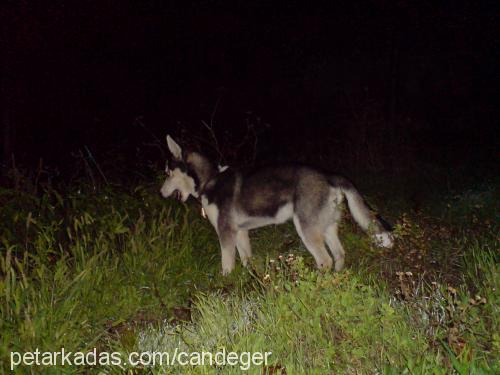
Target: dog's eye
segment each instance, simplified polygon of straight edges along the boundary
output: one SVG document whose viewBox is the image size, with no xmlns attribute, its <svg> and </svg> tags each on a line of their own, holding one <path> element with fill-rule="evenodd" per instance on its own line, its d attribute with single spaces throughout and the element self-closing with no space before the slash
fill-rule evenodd
<svg viewBox="0 0 500 375">
<path fill-rule="evenodd" d="M 170 176 L 171 175 L 171 171 L 168 165 L 168 161 L 165 166 L 165 172 L 167 176 Z"/>
</svg>

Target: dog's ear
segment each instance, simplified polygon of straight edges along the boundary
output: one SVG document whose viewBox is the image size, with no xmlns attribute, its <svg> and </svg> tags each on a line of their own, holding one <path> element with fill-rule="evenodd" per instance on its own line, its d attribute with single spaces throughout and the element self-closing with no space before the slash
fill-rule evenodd
<svg viewBox="0 0 500 375">
<path fill-rule="evenodd" d="M 174 158 L 178 160 L 182 160 L 182 150 L 180 146 L 168 135 L 167 134 L 166 139 L 168 147 Z"/>
<path fill-rule="evenodd" d="M 227 165 L 222 165 L 218 164 L 217 169 L 218 167 L 218 172 L 221 173 L 228 169 L 230 167 Z"/>
</svg>

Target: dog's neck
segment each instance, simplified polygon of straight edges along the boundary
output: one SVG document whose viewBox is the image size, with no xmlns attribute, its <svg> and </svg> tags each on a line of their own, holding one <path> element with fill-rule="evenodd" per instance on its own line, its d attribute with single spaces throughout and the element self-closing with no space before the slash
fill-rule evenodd
<svg viewBox="0 0 500 375">
<path fill-rule="evenodd" d="M 190 152 L 186 158 L 186 162 L 190 167 L 196 176 L 197 180 L 197 187 L 196 189 L 199 196 L 203 192 L 207 183 L 218 174 L 218 171 L 214 164 L 207 158 L 203 155 L 196 152 Z"/>
</svg>

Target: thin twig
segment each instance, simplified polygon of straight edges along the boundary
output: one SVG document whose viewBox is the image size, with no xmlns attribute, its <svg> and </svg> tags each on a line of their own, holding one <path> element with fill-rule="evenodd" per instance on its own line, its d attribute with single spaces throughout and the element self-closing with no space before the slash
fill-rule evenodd
<svg viewBox="0 0 500 375">
<path fill-rule="evenodd" d="M 95 192 L 96 188 L 97 190 L 96 183 L 92 170 L 92 169 L 89 164 L 88 161 L 81 150 L 79 150 L 79 152 L 80 156 L 84 163 L 84 165 L 86 168 L 87 172 L 91 179 L 93 186 Z"/>
<path fill-rule="evenodd" d="M 146 127 L 143 121 L 143 117 L 142 116 L 138 116 L 134 119 L 133 124 L 138 126 L 142 128 L 145 131 L 153 138 L 155 143 L 154 144 L 148 143 L 144 143 L 144 145 L 148 146 L 155 145 L 159 150 L 162 155 L 163 158 L 165 158 L 166 154 L 164 150 L 164 142 L 161 141 L 151 130 Z"/>
<path fill-rule="evenodd" d="M 217 100 L 211 115 L 210 120 L 210 125 L 213 126 L 213 121 L 215 117 L 218 107 L 219 104 L 221 99 L 221 96 L 219 96 Z"/>
<path fill-rule="evenodd" d="M 38 167 L 37 172 L 34 183 L 34 194 L 36 195 L 38 191 L 38 187 L 40 176 L 42 175 L 43 169 L 43 158 L 40 158 Z"/>
<path fill-rule="evenodd" d="M 102 170 L 96 160 L 87 146 L 85 145 L 84 147 L 86 150 L 90 159 L 91 159 L 94 164 L 103 178 L 106 184 L 109 185 L 108 181 Z"/>
<path fill-rule="evenodd" d="M 133 124 L 141 127 L 147 132 L 159 143 L 161 143 L 160 139 L 150 130 L 147 128 L 142 120 L 142 116 L 139 116 L 134 119 Z"/>
<path fill-rule="evenodd" d="M 201 120 L 202 123 L 208 130 L 209 131 L 214 143 L 213 147 L 214 147 L 219 156 L 219 163 L 224 160 L 224 157 L 219 147 L 218 141 L 214 131 L 211 125 L 207 124 L 207 122 L 203 120 Z"/>
<path fill-rule="evenodd" d="M 214 121 L 221 98 L 220 95 L 217 100 L 213 110 L 210 117 L 210 124 L 203 120 L 201 120 L 202 124 L 207 128 L 212 138 L 214 143 L 214 147 L 219 156 L 219 163 L 224 162 L 225 162 L 225 159 L 223 154 L 220 149 L 218 141 L 213 128 L 214 126 Z"/>
</svg>

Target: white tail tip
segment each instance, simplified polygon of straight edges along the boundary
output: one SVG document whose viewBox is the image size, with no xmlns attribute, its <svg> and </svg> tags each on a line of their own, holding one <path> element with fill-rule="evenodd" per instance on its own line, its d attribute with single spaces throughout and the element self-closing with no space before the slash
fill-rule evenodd
<svg viewBox="0 0 500 375">
<path fill-rule="evenodd" d="M 387 248 L 392 248 L 394 244 L 394 239 L 391 233 L 387 232 L 383 232 L 383 233 L 376 234 L 373 236 L 374 242 L 375 242 L 377 246 Z"/>
</svg>

